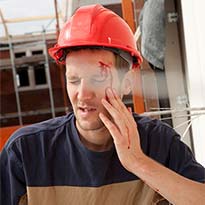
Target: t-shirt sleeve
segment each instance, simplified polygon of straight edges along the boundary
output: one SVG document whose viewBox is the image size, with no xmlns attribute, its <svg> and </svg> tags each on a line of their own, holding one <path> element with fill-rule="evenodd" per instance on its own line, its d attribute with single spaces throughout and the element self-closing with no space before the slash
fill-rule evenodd
<svg viewBox="0 0 205 205">
<path fill-rule="evenodd" d="M 181 175 L 192 180 L 204 183 L 205 181 L 205 170 L 203 166 L 197 162 L 192 152 L 189 147 L 180 140 L 178 136 L 176 136 L 173 141 L 171 145 L 170 150 L 169 168 L 175 171 Z"/>
<path fill-rule="evenodd" d="M 20 153 L 16 144 L 13 144 L 12 148 L 10 147 L 5 147 L 0 154 L 0 181 L 1 179 L 0 188 L 0 192 L 1 204 L 6 205 L 17 205 L 25 194 L 26 192 L 26 186 L 24 174 L 22 165 L 20 157 Z"/>
</svg>

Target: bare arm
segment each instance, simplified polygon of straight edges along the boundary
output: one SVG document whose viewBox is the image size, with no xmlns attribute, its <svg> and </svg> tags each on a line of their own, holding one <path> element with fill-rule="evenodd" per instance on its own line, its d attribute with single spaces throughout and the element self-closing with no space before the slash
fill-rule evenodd
<svg viewBox="0 0 205 205">
<path fill-rule="evenodd" d="M 145 155 L 142 151 L 140 146 L 139 135 L 138 131 L 136 127 L 136 123 L 133 118 L 131 114 L 124 105 L 121 100 L 116 93 L 108 89 L 107 93 L 109 102 L 102 98 L 102 103 L 112 117 L 113 121 L 109 120 L 104 114 L 99 114 L 101 119 L 110 132 L 114 140 L 119 159 L 124 167 L 129 171 L 136 175 L 157 192 L 159 193 L 172 203 L 182 205 L 204 204 L 205 200 L 205 184 L 199 183 L 188 179 L 184 177 L 161 165 Z"/>
<path fill-rule="evenodd" d="M 182 176 L 163 166 L 146 156 L 142 156 L 141 159 L 136 160 L 134 165 L 132 169 L 132 172 L 139 177 L 144 181 L 152 188 L 163 196 L 169 201 L 173 204 L 185 205 L 198 204 L 204 204 L 205 200 L 205 184 L 193 181 Z"/>
</svg>

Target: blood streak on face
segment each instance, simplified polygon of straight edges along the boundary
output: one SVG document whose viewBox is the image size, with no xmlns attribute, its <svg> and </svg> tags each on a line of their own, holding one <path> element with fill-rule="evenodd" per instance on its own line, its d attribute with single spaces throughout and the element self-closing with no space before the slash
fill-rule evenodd
<svg viewBox="0 0 205 205">
<path fill-rule="evenodd" d="M 101 70 L 100 72 L 102 73 L 100 74 L 106 78 L 110 75 L 111 79 L 111 82 L 110 87 L 112 87 L 113 79 L 113 77 L 111 71 L 111 67 L 112 63 L 106 64 L 104 62 L 100 61 L 99 62 Z"/>
<path fill-rule="evenodd" d="M 111 71 L 111 67 L 112 63 L 107 64 L 101 61 L 99 61 L 100 66 L 101 70 L 101 72 L 100 70 L 101 75 L 105 77 L 105 79 L 110 75 L 111 80 L 110 85 L 111 89 L 112 88 L 113 78 Z M 109 100 L 106 94 L 105 93 L 106 100 L 109 101 Z"/>
</svg>

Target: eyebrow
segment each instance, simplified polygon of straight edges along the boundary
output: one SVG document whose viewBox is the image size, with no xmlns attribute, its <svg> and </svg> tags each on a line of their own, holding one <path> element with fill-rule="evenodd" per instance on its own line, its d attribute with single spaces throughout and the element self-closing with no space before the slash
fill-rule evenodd
<svg viewBox="0 0 205 205">
<path fill-rule="evenodd" d="M 66 75 L 69 80 L 78 79 L 79 79 L 79 77 L 74 75 Z"/>
<path fill-rule="evenodd" d="M 72 72 L 70 72 L 66 70 L 65 75 L 67 78 L 72 79 L 78 78 L 77 74 L 76 74 Z"/>
</svg>

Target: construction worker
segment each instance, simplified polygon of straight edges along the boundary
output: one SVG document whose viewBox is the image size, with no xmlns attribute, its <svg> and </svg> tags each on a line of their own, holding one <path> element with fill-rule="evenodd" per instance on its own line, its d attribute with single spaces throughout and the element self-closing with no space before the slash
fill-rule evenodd
<svg viewBox="0 0 205 205">
<path fill-rule="evenodd" d="M 135 204 L 146 205 L 163 203 L 199 205 L 205 203 L 205 170 L 194 158 L 189 148 L 180 141 L 180 137 L 173 129 L 159 121 L 140 116 L 129 111 L 122 102 L 122 97 L 130 92 L 132 75 L 142 62 L 142 58 L 136 48 L 133 35 L 127 24 L 116 14 L 100 5 L 91 5 L 80 7 L 62 28 L 57 44 L 49 50 L 50 55 L 55 59 L 57 63 L 65 64 L 66 70 L 67 92 L 74 111 L 64 116 L 22 128 L 13 134 L 5 146 L 1 154 L 1 204 L 6 205 L 13 204 L 46 205 L 89 204 L 106 205 L 120 204 L 124 205 Z"/>
</svg>

